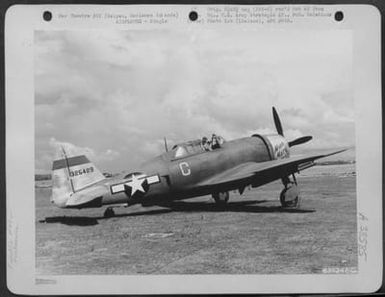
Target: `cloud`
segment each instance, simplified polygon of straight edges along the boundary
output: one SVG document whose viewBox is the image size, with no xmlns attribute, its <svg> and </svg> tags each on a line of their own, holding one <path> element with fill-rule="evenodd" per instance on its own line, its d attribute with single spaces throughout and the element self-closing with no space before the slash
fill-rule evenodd
<svg viewBox="0 0 385 297">
<path fill-rule="evenodd" d="M 64 151 L 68 158 L 69 157 L 74 156 L 81 155 L 85 154 L 91 156 L 89 157 L 93 157 L 96 155 L 95 154 L 94 150 L 88 147 L 79 147 L 71 143 L 67 142 L 58 141 L 54 138 L 50 138 L 49 143 L 50 147 L 55 151 L 55 158 L 61 158 L 64 153 Z"/>
<path fill-rule="evenodd" d="M 258 131 L 275 131 L 271 113 L 272 104 L 278 109 L 284 130 L 289 140 L 300 135 L 314 135 L 314 142 L 307 144 L 308 148 L 354 144 L 354 114 L 351 77 L 352 69 L 352 38 L 350 31 L 308 31 L 230 30 L 222 31 L 196 29 L 188 33 L 179 30 L 83 31 L 38 31 L 35 35 L 35 89 L 36 169 L 50 169 L 49 158 L 52 154 L 51 138 L 60 139 L 79 148 L 88 149 L 90 159 L 94 159 L 101 167 L 111 171 L 133 170 L 144 161 L 164 151 L 163 136 L 167 137 L 169 145 L 215 133 L 229 139 L 252 135 Z"/>
<path fill-rule="evenodd" d="M 120 153 L 112 149 L 108 149 L 104 151 L 96 151 L 89 147 L 81 147 L 69 142 L 59 141 L 52 137 L 51 137 L 47 144 L 49 148 L 44 154 L 41 158 L 37 158 L 38 163 L 40 168 L 39 169 L 41 172 L 42 168 L 51 168 L 53 161 L 64 158 L 64 152 L 67 157 L 83 155 L 87 156 L 91 162 L 98 164 L 115 160 L 120 157 Z"/>
</svg>

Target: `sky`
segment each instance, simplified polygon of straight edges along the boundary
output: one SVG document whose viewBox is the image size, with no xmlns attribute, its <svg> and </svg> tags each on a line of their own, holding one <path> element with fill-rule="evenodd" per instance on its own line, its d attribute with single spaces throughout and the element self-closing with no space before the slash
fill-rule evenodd
<svg viewBox="0 0 385 297">
<path fill-rule="evenodd" d="M 111 172 L 132 171 L 143 162 L 164 152 L 163 136 L 167 138 L 169 145 L 216 133 L 229 140 L 258 133 L 275 133 L 270 107 L 275 106 L 280 116 L 286 138 L 290 140 L 305 135 L 313 135 L 313 141 L 293 149 L 298 152 L 354 146 L 355 137 L 352 74 L 352 35 L 350 31 L 340 30 L 313 31 L 309 30 L 211 30 L 198 27 L 192 31 L 172 30 L 149 30 L 39 31 L 35 31 L 35 168 L 37 173 L 50 172 L 57 147 L 64 146 L 69 154 L 86 154 L 101 170 Z"/>
</svg>

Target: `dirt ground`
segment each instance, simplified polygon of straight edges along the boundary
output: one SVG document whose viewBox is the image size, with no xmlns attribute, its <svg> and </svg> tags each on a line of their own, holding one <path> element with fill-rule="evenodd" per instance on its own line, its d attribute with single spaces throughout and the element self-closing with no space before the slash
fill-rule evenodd
<svg viewBox="0 0 385 297">
<path fill-rule="evenodd" d="M 58 209 L 50 204 L 49 197 L 52 190 L 48 187 L 36 187 L 36 272 L 40 275 L 53 274 L 58 275 L 81 274 L 286 274 L 321 273 L 323 268 L 357 267 L 356 206 L 356 180 L 353 166 L 317 166 L 307 170 L 306 174 L 298 176 L 302 197 L 301 207 L 298 211 L 281 209 L 278 197 L 282 187 L 281 182 L 275 182 L 257 189 L 248 190 L 241 196 L 237 193 L 230 193 L 230 202 L 226 208 L 217 208 L 210 196 L 201 197 L 177 202 L 170 208 L 136 206 L 116 209 L 117 217 L 103 218 L 104 208 L 77 210 Z"/>
</svg>

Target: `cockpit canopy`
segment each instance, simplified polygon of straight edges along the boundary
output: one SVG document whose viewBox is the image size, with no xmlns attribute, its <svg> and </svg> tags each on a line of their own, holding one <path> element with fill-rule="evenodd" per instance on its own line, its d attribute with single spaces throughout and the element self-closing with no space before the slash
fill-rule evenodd
<svg viewBox="0 0 385 297">
<path fill-rule="evenodd" d="M 206 151 L 211 151 L 220 148 L 221 146 L 225 141 L 223 137 L 219 136 L 216 136 L 215 133 L 209 142 L 205 136 L 201 139 L 185 142 L 186 143 L 177 144 L 172 147 L 173 157 L 175 159 L 197 154 L 202 153 Z"/>
</svg>

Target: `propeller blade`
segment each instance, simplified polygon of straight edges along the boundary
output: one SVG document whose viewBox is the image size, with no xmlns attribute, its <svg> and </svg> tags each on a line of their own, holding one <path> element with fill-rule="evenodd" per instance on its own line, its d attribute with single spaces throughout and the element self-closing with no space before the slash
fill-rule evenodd
<svg viewBox="0 0 385 297">
<path fill-rule="evenodd" d="M 274 121 L 277 132 L 279 135 L 284 136 L 283 131 L 282 125 L 280 119 L 276 110 L 275 107 L 272 107 Z"/>
<path fill-rule="evenodd" d="M 289 142 L 289 147 L 290 147 L 301 144 L 305 143 L 311 140 L 312 138 L 312 136 L 305 136 L 301 137 Z"/>
</svg>

